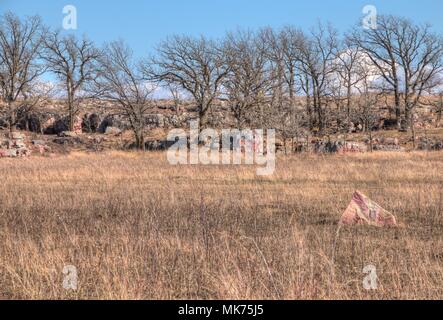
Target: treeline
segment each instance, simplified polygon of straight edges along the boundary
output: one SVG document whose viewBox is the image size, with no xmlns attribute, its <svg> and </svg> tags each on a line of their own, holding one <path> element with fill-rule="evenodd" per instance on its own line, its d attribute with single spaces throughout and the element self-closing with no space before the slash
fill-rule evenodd
<svg viewBox="0 0 443 320">
<path fill-rule="evenodd" d="M 116 41 L 99 48 L 86 37 L 80 37 L 47 28 L 39 17 L 20 18 L 10 12 L 0 17 L 0 87 L 1 111 L 6 114 L 9 127 L 12 131 L 22 115 L 55 94 L 65 99 L 71 129 L 85 99 L 104 99 L 113 103 L 118 112 L 127 117 L 135 136 L 137 146 L 144 149 L 145 116 L 155 103 L 153 95 L 158 87 L 167 88 L 179 108 L 181 99 L 192 98 L 197 107 L 202 128 L 207 125 L 209 113 L 219 101 L 227 101 L 238 128 L 250 126 L 276 128 L 284 138 L 297 135 L 300 130 L 308 130 L 313 133 L 326 134 L 332 130 L 348 131 L 356 122 L 369 131 L 379 119 L 378 109 L 384 100 L 392 121 L 399 130 L 413 129 L 414 112 L 424 96 L 439 93 L 442 82 L 443 54 L 443 39 L 428 25 L 419 25 L 408 19 L 392 16 L 378 16 L 376 29 L 365 29 L 359 24 L 342 36 L 330 25 L 319 24 L 308 31 L 289 26 L 280 29 L 238 30 L 228 33 L 221 39 L 177 35 L 167 38 L 156 47 L 152 55 L 139 61 L 135 60 L 131 48 L 122 41 Z M 49 86 L 41 77 L 49 71 L 59 79 L 56 87 Z M 440 100 L 438 111 L 441 118 L 442 104 Z"/>
</svg>

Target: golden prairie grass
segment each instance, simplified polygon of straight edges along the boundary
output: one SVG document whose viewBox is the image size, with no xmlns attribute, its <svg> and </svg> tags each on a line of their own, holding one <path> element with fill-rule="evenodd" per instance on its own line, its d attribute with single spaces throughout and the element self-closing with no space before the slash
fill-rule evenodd
<svg viewBox="0 0 443 320">
<path fill-rule="evenodd" d="M 167 163 L 165 154 L 109 152 L 100 154 L 77 153 L 65 156 L 0 161 L 0 299 L 406 299 L 443 298 L 443 153 L 379 153 L 348 156 L 325 156 L 303 155 L 278 158 L 275 175 L 259 178 L 253 166 L 172 166 Z M 355 190 L 362 191 L 396 215 L 403 227 L 386 229 L 362 226 L 343 228 L 337 235 L 337 222 Z M 370 291 L 363 289 L 363 268 L 367 265 L 377 266 L 378 289 Z M 78 273 L 77 291 L 63 289 L 63 270 L 66 265 L 76 266 Z"/>
</svg>

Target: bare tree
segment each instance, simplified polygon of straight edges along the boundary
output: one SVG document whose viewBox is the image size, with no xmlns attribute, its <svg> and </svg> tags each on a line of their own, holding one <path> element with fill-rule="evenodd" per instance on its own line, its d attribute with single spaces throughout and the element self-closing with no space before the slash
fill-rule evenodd
<svg viewBox="0 0 443 320">
<path fill-rule="evenodd" d="M 302 92 L 305 96 L 306 102 L 305 101 L 306 107 L 306 111 L 308 126 L 309 129 L 312 130 L 314 125 L 312 107 L 312 80 L 305 65 L 304 64 L 300 64 L 298 69 L 299 73 L 297 74 L 297 78 Z"/>
<path fill-rule="evenodd" d="M 442 93 L 439 89 L 437 93 L 438 98 L 436 100 L 432 99 L 433 100 L 429 101 L 429 105 L 431 105 L 434 109 L 435 114 L 436 112 L 436 121 L 435 125 L 437 128 L 440 127 L 441 121 L 442 121 L 443 111 L 443 91 Z"/>
<path fill-rule="evenodd" d="M 359 93 L 359 98 L 361 109 L 361 119 L 363 123 L 363 131 L 367 133 L 371 153 L 373 150 L 373 127 L 377 122 L 378 118 L 376 114 L 375 108 L 379 96 L 377 92 L 372 89 L 372 78 L 373 74 L 372 71 L 365 67 L 363 67 L 358 69 L 359 85 L 356 87 Z"/>
<path fill-rule="evenodd" d="M 364 55 L 360 48 L 353 46 L 351 42 L 347 39 L 345 39 L 340 51 L 337 55 L 336 64 L 337 79 L 340 86 L 340 95 L 343 89 L 346 103 L 346 119 L 349 126 L 353 92 L 356 91 L 357 86 L 361 84 L 363 80 L 369 80 L 367 75 L 364 70 L 366 67 L 363 55 Z"/>
<path fill-rule="evenodd" d="M 306 85 L 305 80 L 303 83 L 297 84 L 297 74 L 300 74 L 301 51 L 306 39 L 304 34 L 301 30 L 291 26 L 286 26 L 280 31 L 279 36 L 280 48 L 282 52 L 282 58 L 284 69 L 284 81 L 288 89 L 289 101 L 289 105 L 285 106 L 279 111 L 286 115 L 281 123 L 284 124 L 282 132 L 286 152 L 286 142 L 287 138 L 292 138 L 292 152 L 295 149 L 294 138 L 296 139 L 298 144 L 301 117 L 300 112 L 297 108 L 296 103 L 296 94 L 301 90 L 303 91 Z M 310 110 L 310 101 L 309 94 L 306 94 L 306 106 L 307 110 Z"/>
<path fill-rule="evenodd" d="M 158 81 L 161 83 L 178 85 L 192 96 L 197 104 L 201 125 L 203 128 L 207 123 L 207 117 L 215 99 L 219 97 L 222 83 L 228 72 L 228 68 L 222 53 L 224 51 L 213 40 L 209 40 L 203 37 L 195 38 L 184 36 L 173 36 L 162 42 L 157 48 L 157 55 L 148 62 L 144 64 L 144 72 L 146 79 Z"/>
<path fill-rule="evenodd" d="M 439 96 L 436 113 L 437 113 L 437 117 L 436 126 L 439 127 L 442 119 L 443 109 L 443 93 L 440 93 Z"/>
<path fill-rule="evenodd" d="M 34 105 L 35 99 L 30 102 L 29 98 L 35 93 L 33 90 L 39 77 L 44 71 L 44 67 L 36 62 L 41 48 L 43 27 L 40 18 L 36 16 L 23 19 L 21 19 L 12 13 L 7 13 L 0 17 L 0 85 L 1 97 L 7 113 L 10 131 L 14 131 L 18 121 L 18 111 L 29 108 L 29 105 Z"/>
<path fill-rule="evenodd" d="M 127 118 L 136 140 L 136 147 L 141 150 L 145 150 L 145 117 L 147 112 L 152 108 L 151 95 L 155 89 L 152 85 L 146 82 L 143 76 L 140 64 L 134 63 L 132 50 L 122 41 L 116 41 L 105 46 L 98 60 L 99 70 L 98 75 L 90 89 L 97 95 L 114 104 L 117 112 Z"/>
<path fill-rule="evenodd" d="M 302 42 L 303 44 L 300 50 L 300 71 L 304 73 L 302 79 L 302 83 L 308 95 L 312 95 L 312 101 L 313 111 L 316 115 L 316 125 L 321 132 L 324 128 L 324 105 L 326 101 L 325 97 L 328 93 L 328 87 L 331 75 L 335 72 L 335 66 L 334 62 L 337 55 L 338 43 L 336 31 L 329 25 L 325 27 L 319 23 L 317 28 L 312 30 L 311 34 Z"/>
<path fill-rule="evenodd" d="M 277 110 L 282 108 L 284 103 L 285 88 L 284 87 L 285 83 L 284 54 L 282 46 L 283 45 L 279 34 L 273 29 L 268 27 L 261 29 L 258 35 L 259 39 L 262 43 L 266 44 L 266 55 L 270 63 L 270 78 L 272 79 L 271 96 L 271 106 L 278 112 Z"/>
<path fill-rule="evenodd" d="M 436 85 L 436 77 L 442 70 L 443 43 L 440 37 L 432 33 L 428 25 L 422 26 L 416 25 L 408 19 L 392 16 L 378 16 L 376 29 L 356 29 L 349 38 L 358 46 L 361 47 L 379 71 L 384 81 L 380 83 L 379 88 L 394 95 L 396 120 L 400 129 L 405 130 L 409 128 L 411 123 L 411 115 L 415 107 L 419 102 L 422 95 Z M 402 101 L 404 106 L 404 114 L 402 110 Z"/>
<path fill-rule="evenodd" d="M 260 30 L 259 37 L 262 42 L 266 44 L 266 51 L 270 66 L 269 76 L 270 80 L 270 105 L 273 115 L 268 122 L 272 123 L 274 128 L 277 128 L 285 141 L 289 138 L 293 137 L 299 124 L 300 120 L 296 106 L 297 80 L 300 76 L 301 72 L 299 72 L 301 56 L 300 48 L 304 45 L 305 37 L 301 30 L 289 25 L 277 32 L 271 28 L 265 28 Z M 310 110 L 310 104 L 308 102 L 306 107 Z M 307 102 L 309 101 L 310 94 L 307 94 Z"/>
<path fill-rule="evenodd" d="M 182 96 L 180 87 L 178 85 L 171 83 L 167 85 L 167 88 L 174 102 L 174 106 L 176 114 L 179 114 L 180 112 L 180 106 L 182 102 Z"/>
<path fill-rule="evenodd" d="M 61 36 L 59 31 L 47 34 L 44 41 L 44 50 L 42 56 L 47 65 L 49 70 L 53 72 L 58 77 L 65 89 L 67 106 L 69 118 L 69 131 L 74 131 L 75 122 L 75 118 L 78 114 L 80 110 L 80 105 L 85 95 L 83 90 L 86 83 L 94 78 L 96 73 L 95 67 L 95 63 L 99 56 L 99 51 L 94 47 L 93 43 L 85 38 L 81 40 L 77 39 L 74 35 Z"/>
<path fill-rule="evenodd" d="M 423 26 L 414 25 L 410 20 L 397 18 L 396 28 L 392 31 L 398 45 L 396 49 L 402 71 L 404 108 L 405 112 L 404 117 L 404 130 L 411 128 L 413 131 L 413 117 L 414 111 L 424 93 L 429 92 L 435 87 L 440 84 L 440 75 L 443 70 L 443 39 L 430 31 L 430 26 L 427 25 Z"/>
<path fill-rule="evenodd" d="M 265 99 L 272 82 L 270 76 L 265 44 L 251 31 L 243 31 L 239 30 L 235 33 L 229 33 L 226 39 L 224 49 L 226 60 L 230 70 L 223 84 L 236 120 L 238 128 L 242 128 L 248 120 L 251 115 L 247 113 L 252 109 L 259 107 L 265 103 Z"/>
<path fill-rule="evenodd" d="M 292 26 L 285 26 L 281 31 L 279 35 L 280 42 L 280 46 L 282 53 L 282 59 L 284 67 L 284 78 L 288 88 L 289 98 L 292 105 L 294 102 L 294 98 L 297 91 L 296 86 L 296 74 L 298 70 L 298 66 L 301 60 L 301 49 L 305 43 L 305 34 L 301 30 L 296 28 Z"/>
<path fill-rule="evenodd" d="M 354 45 L 361 48 L 372 62 L 378 69 L 383 81 L 378 84 L 378 88 L 387 93 L 394 94 L 395 112 L 395 119 L 399 127 L 401 118 L 400 91 L 400 82 L 398 70 L 398 62 L 395 53 L 394 43 L 392 37 L 392 30 L 395 24 L 395 18 L 387 16 L 377 16 L 377 28 L 364 29 L 357 25 L 348 38 Z"/>
</svg>

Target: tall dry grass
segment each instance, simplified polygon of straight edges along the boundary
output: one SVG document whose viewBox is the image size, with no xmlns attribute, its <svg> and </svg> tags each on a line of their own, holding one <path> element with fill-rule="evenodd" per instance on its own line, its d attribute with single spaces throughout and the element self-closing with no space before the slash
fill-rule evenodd
<svg viewBox="0 0 443 320">
<path fill-rule="evenodd" d="M 275 175 L 268 177 L 257 177 L 252 166 L 169 166 L 165 154 L 113 153 L 101 154 L 75 154 L 53 158 L 33 158 L 29 160 L 0 160 L 0 299 L 286 299 L 404 299 L 443 298 L 443 160 L 442 153 L 368 154 L 343 157 L 298 156 L 279 158 Z M 356 189 L 364 192 L 396 215 L 403 227 L 392 229 L 382 229 L 371 227 L 352 227 L 341 229 L 337 236 L 337 222 Z M 75 265 L 78 271 L 78 291 L 62 289 L 64 265 Z M 363 288 L 363 267 L 370 264 L 377 266 L 378 290 L 368 291 Z"/>
</svg>

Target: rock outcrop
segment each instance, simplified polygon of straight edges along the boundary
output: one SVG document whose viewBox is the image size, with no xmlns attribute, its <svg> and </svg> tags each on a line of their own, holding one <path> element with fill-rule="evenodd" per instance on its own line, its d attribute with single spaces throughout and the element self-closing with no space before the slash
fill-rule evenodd
<svg viewBox="0 0 443 320">
<path fill-rule="evenodd" d="M 438 151 L 443 150 L 443 140 L 439 140 L 423 137 L 419 139 L 418 148 L 420 150 L 434 151 Z"/>
<path fill-rule="evenodd" d="M 25 137 L 22 133 L 18 132 L 13 132 L 8 135 L 10 137 L 0 138 L 0 157 L 8 157 L 12 158 L 19 157 L 25 157 L 30 155 L 31 153 L 30 149 L 26 145 L 24 141 Z"/>
<path fill-rule="evenodd" d="M 325 141 L 320 141 L 315 144 L 314 149 L 316 153 L 337 153 L 341 154 L 350 153 L 358 153 L 367 152 L 368 148 L 366 144 L 362 143 L 353 142 L 337 141 L 331 141 L 323 142 Z"/>
<path fill-rule="evenodd" d="M 61 132 L 69 130 L 69 117 L 53 112 L 45 112 L 31 112 L 18 123 L 17 128 L 21 130 L 25 130 L 41 134 L 58 134 Z M 82 124 L 83 120 L 81 116 L 76 116 L 74 123 L 74 132 L 82 133 Z"/>
</svg>

